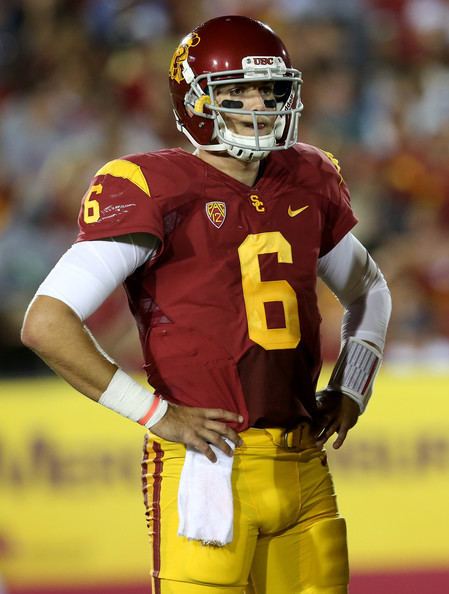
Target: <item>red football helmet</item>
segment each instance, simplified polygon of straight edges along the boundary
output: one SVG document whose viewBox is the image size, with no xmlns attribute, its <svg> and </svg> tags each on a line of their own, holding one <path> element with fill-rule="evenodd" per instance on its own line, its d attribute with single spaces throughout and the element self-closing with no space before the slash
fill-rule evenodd
<svg viewBox="0 0 449 594">
<path fill-rule="evenodd" d="M 269 151 L 287 149 L 297 142 L 298 121 L 303 107 L 300 99 L 301 73 L 292 67 L 288 52 L 279 37 L 265 24 L 244 16 L 225 16 L 209 20 L 195 29 L 182 40 L 171 61 L 169 71 L 169 84 L 177 126 L 189 139 L 195 147 L 210 151 L 226 151 L 236 158 L 248 161 L 261 159 L 268 155 Z M 247 83 L 269 81 L 274 83 L 276 106 L 269 114 L 277 117 L 271 134 L 259 134 L 256 116 L 267 115 L 267 111 L 250 111 L 234 106 L 229 107 L 219 106 L 214 97 L 214 90 L 218 84 Z M 227 112 L 242 115 L 250 115 L 253 121 L 254 135 L 246 136 L 235 134 L 227 128 L 222 114 Z"/>
</svg>

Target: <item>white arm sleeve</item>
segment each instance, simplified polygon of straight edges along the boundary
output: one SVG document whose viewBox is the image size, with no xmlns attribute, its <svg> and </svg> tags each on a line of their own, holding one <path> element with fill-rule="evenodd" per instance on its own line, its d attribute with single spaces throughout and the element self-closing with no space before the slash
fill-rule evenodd
<svg viewBox="0 0 449 594">
<path fill-rule="evenodd" d="M 122 282 L 140 266 L 156 255 L 160 240 L 149 235 L 145 246 L 136 244 L 132 234 L 108 240 L 87 241 L 74 244 L 61 258 L 37 290 L 36 295 L 45 295 L 53 297 L 67 304 L 77 315 L 83 321 L 91 315 Z"/>
<path fill-rule="evenodd" d="M 318 261 L 318 275 L 334 293 L 345 309 L 342 324 L 342 344 L 351 336 L 374 343 L 383 353 L 387 328 L 391 312 L 391 296 L 385 280 L 380 270 L 365 248 L 352 234 L 348 233 L 332 250 Z"/>
</svg>

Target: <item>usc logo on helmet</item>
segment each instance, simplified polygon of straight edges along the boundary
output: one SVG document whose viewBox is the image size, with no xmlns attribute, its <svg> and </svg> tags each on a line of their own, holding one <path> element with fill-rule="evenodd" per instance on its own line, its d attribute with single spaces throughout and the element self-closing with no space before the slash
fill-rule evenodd
<svg viewBox="0 0 449 594">
<path fill-rule="evenodd" d="M 174 53 L 170 63 L 169 70 L 169 75 L 171 79 L 176 80 L 179 84 L 184 78 L 182 68 L 182 64 L 188 57 L 190 47 L 195 47 L 200 43 L 200 38 L 198 34 L 194 33 L 183 40 Z"/>
<path fill-rule="evenodd" d="M 254 65 L 273 65 L 274 63 L 274 58 L 272 57 L 254 57 Z"/>
</svg>

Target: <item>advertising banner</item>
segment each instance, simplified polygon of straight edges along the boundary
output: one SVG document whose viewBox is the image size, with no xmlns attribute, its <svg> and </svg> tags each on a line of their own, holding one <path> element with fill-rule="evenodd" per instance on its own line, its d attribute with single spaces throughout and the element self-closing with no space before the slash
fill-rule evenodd
<svg viewBox="0 0 449 594">
<path fill-rule="evenodd" d="M 149 554 L 140 485 L 140 462 L 144 429 L 84 398 L 57 378 L 3 382 L 0 386 L 0 576 L 11 589 L 42 584 L 148 583 Z M 416 372 L 403 376 L 384 369 L 368 408 L 340 451 L 333 451 L 330 440 L 328 450 L 341 512 L 348 524 L 352 572 L 374 572 L 420 570 L 449 571 L 449 377 Z"/>
</svg>

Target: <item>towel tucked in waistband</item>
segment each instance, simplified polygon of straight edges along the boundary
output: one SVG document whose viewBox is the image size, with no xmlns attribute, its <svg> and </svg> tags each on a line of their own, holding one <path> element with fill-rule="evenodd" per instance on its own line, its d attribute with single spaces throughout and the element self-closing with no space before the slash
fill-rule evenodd
<svg viewBox="0 0 449 594">
<path fill-rule="evenodd" d="M 231 475 L 232 475 L 233 456 L 228 456 L 214 445 L 209 444 L 217 458 L 217 462 L 213 463 L 203 454 L 188 448 L 181 474 L 178 495 L 178 505 L 179 521 L 178 534 L 192 540 L 198 540 L 204 544 L 222 547 L 231 542 L 233 537 L 233 501 Z M 234 449 L 235 445 L 226 439 L 227 444 Z"/>
</svg>

